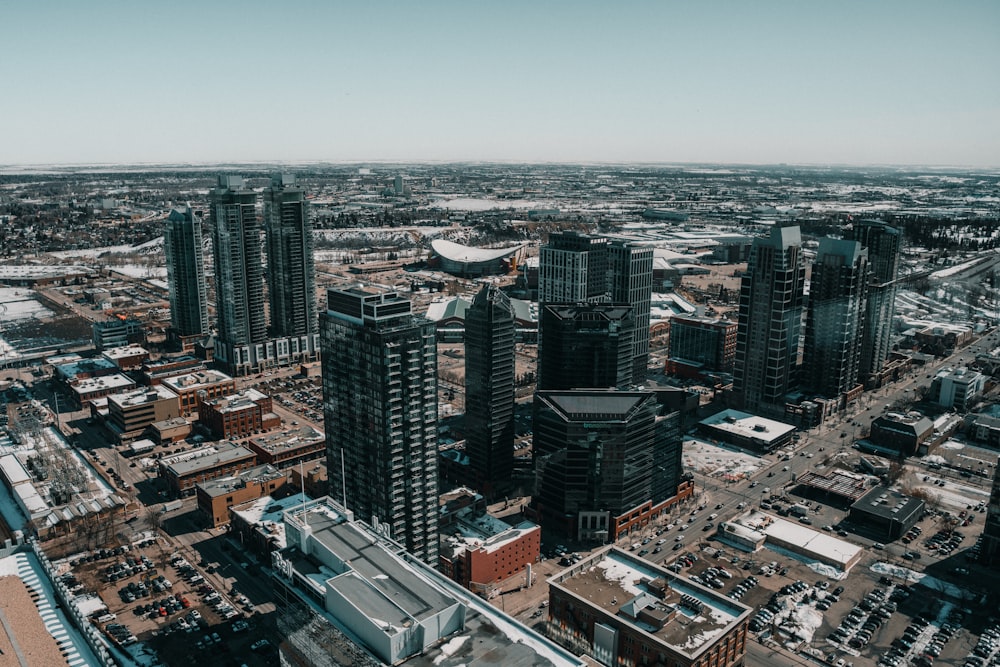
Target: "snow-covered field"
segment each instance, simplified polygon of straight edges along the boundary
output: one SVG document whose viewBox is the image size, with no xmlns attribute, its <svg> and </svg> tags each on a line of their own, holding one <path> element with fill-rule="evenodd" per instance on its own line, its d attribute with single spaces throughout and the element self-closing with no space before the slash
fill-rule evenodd
<svg viewBox="0 0 1000 667">
<path fill-rule="evenodd" d="M 466 198 L 460 197 L 452 199 L 439 199 L 432 202 L 432 206 L 449 210 L 464 211 L 482 211 L 500 209 L 544 209 L 557 208 L 550 203 L 526 200 L 494 200 L 478 198 Z"/>
<path fill-rule="evenodd" d="M 0 287 L 0 325 L 14 321 L 36 318 L 40 319 L 52 316 L 53 312 L 37 301 L 33 292 L 30 288 L 18 287 Z"/>
</svg>

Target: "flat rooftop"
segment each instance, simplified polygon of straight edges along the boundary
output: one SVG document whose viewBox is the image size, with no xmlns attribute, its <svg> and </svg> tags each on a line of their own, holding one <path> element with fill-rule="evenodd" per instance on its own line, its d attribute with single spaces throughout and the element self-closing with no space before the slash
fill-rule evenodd
<svg viewBox="0 0 1000 667">
<path fill-rule="evenodd" d="M 102 352 L 102 356 L 108 359 L 112 359 L 127 358 L 132 356 L 147 355 L 150 354 L 146 349 L 138 345 L 127 345 L 108 349 Z"/>
<path fill-rule="evenodd" d="M 302 426 L 272 434 L 258 436 L 251 439 L 253 444 L 270 453 L 278 453 L 286 450 L 313 445 L 325 440 L 324 434 L 308 425 Z"/>
<path fill-rule="evenodd" d="M 253 452 L 244 447 L 228 443 L 232 446 L 227 447 L 224 443 L 196 451 L 196 456 L 164 463 L 165 459 L 161 459 L 161 464 L 169 471 L 177 477 L 183 477 L 198 471 L 212 468 L 236 461 L 257 456 Z"/>
<path fill-rule="evenodd" d="M 72 386 L 73 391 L 78 394 L 83 395 L 96 391 L 107 390 L 113 391 L 127 389 L 135 386 L 136 384 L 133 380 L 117 372 L 116 374 L 83 379 Z"/>
<path fill-rule="evenodd" d="M 137 406 L 163 400 L 177 400 L 177 395 L 162 385 L 156 385 L 149 387 L 144 387 L 131 391 L 108 395 L 109 403 L 113 403 L 123 408 Z"/>
<path fill-rule="evenodd" d="M 813 471 L 807 472 L 797 479 L 797 484 L 826 492 L 846 498 L 853 502 L 862 497 L 868 489 L 866 476 L 837 469 L 833 469 L 823 474 Z"/>
<path fill-rule="evenodd" d="M 58 374 L 70 381 L 74 380 L 76 376 L 85 373 L 92 373 L 114 369 L 118 367 L 111 361 L 102 357 L 97 357 L 90 359 L 82 359 L 68 363 L 56 365 L 54 368 Z"/>
<path fill-rule="evenodd" d="M 755 511 L 737 519 L 738 523 L 765 534 L 768 541 L 780 547 L 784 545 L 794 545 L 797 552 L 802 555 L 831 564 L 838 564 L 842 570 L 847 570 L 854 562 L 863 548 L 854 544 L 796 522 L 789 521 L 763 512 Z"/>
<path fill-rule="evenodd" d="M 268 399 L 267 395 L 253 388 L 247 388 L 238 393 L 223 397 L 219 397 L 207 401 L 207 404 L 213 406 L 215 410 L 221 413 L 234 412 L 251 408 L 257 405 L 260 401 Z"/>
<path fill-rule="evenodd" d="M 852 505 L 851 509 L 863 511 L 887 519 L 897 519 L 901 521 L 907 520 L 913 513 L 923 509 L 924 501 L 918 498 L 907 496 L 900 492 L 885 486 L 878 486 L 871 489 Z"/>
<path fill-rule="evenodd" d="M 249 483 L 261 483 L 286 477 L 286 473 L 281 471 L 269 464 L 265 464 L 244 471 L 237 475 L 210 480 L 197 484 L 198 488 L 209 496 L 214 497 L 230 493 L 236 489 L 243 488 Z"/>
<path fill-rule="evenodd" d="M 202 387 L 232 381 L 230 375 L 211 369 L 206 370 L 200 370 L 173 377 L 163 378 L 162 383 L 178 393 L 186 391 L 196 390 Z"/>
<path fill-rule="evenodd" d="M 759 440 L 768 443 L 779 439 L 795 431 L 796 427 L 785 423 L 734 410 L 727 409 L 705 419 L 700 424 L 743 438 Z"/>
<path fill-rule="evenodd" d="M 694 659 L 702 650 L 711 646 L 716 638 L 733 628 L 749 616 L 753 610 L 749 607 L 654 564 L 615 547 L 612 547 L 583 560 L 550 578 L 549 583 L 578 597 L 586 604 L 601 608 L 624 623 L 652 636 L 672 649 Z M 632 616 L 636 610 L 644 607 L 660 611 L 676 609 L 676 614 L 659 629 Z M 682 604 L 684 599 L 695 599 L 701 606 L 700 611 Z M 649 583 L 658 581 L 664 584 L 661 589 Z"/>
</svg>

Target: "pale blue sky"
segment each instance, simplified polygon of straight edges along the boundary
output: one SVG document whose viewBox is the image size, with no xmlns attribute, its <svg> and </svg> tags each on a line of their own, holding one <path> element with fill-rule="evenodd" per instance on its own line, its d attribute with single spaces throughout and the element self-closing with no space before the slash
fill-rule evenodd
<svg viewBox="0 0 1000 667">
<path fill-rule="evenodd" d="M 917 0 L 793 2 L 664 0 L 647 2 L 441 1 L 355 2 L 21 1 L 0 0 L 0 87 L 0 163 L 439 160 L 911 164 L 1000 166 L 1000 4 L 997 0 L 924 2 Z"/>
</svg>

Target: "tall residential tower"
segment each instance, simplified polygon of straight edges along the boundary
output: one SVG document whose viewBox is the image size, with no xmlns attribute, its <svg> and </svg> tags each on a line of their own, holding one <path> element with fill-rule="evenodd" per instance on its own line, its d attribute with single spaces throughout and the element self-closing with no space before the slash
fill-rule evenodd
<svg viewBox="0 0 1000 667">
<path fill-rule="evenodd" d="M 410 301 L 394 292 L 379 292 L 355 287 L 329 290 L 327 310 L 320 319 L 325 426 L 330 495 L 346 504 L 350 510 L 405 546 L 408 551 L 429 564 L 436 565 L 438 549 L 437 374 L 437 352 L 434 323 L 413 314 Z"/>
<path fill-rule="evenodd" d="M 834 399 L 849 399 L 851 392 L 860 393 L 859 374 L 862 332 L 868 286 L 869 270 L 867 253 L 857 241 L 822 238 L 820 242 L 816 259 L 812 268 L 804 350 L 804 386 L 824 397 Z"/>
<path fill-rule="evenodd" d="M 783 414 L 786 394 L 795 387 L 804 298 L 805 268 L 802 257 L 799 227 L 775 227 L 768 238 L 755 239 L 741 285 L 734 378 L 734 396 L 739 407 L 752 412 Z"/>
<path fill-rule="evenodd" d="M 509 485 L 514 462 L 515 346 L 514 312 L 509 298 L 494 285 L 484 285 L 466 312 L 465 323 L 465 345 L 466 363 L 465 386 L 465 418 L 466 452 L 475 477 L 475 487 L 486 496 L 491 499 L 499 492 L 505 491 Z"/>
<path fill-rule="evenodd" d="M 207 334 L 209 330 L 207 288 L 204 261 L 201 219 L 195 217 L 191 207 L 172 210 L 167 220 L 164 239 L 164 249 L 166 258 L 171 314 L 171 333 L 183 342 Z"/>
<path fill-rule="evenodd" d="M 296 185 L 294 176 L 284 174 L 273 176 L 271 186 L 263 191 L 263 207 L 267 244 L 267 278 L 270 309 L 270 329 L 272 337 L 298 337 L 315 335 L 318 331 L 312 228 L 304 190 Z"/>
<path fill-rule="evenodd" d="M 267 338 L 264 293 L 263 264 L 261 258 L 261 224 L 256 208 L 256 193 L 245 187 L 243 179 L 235 176 L 219 176 L 219 186 L 210 192 L 210 217 L 213 235 L 216 284 L 216 308 L 218 320 L 218 340 L 215 354 L 236 374 L 244 374 L 251 368 L 258 367 L 265 354 L 263 347 Z"/>
<path fill-rule="evenodd" d="M 899 230 L 876 220 L 863 220 L 854 224 L 851 236 L 868 251 L 870 272 L 868 293 L 861 348 L 860 371 L 862 381 L 869 386 L 878 386 L 882 383 L 879 375 L 889 355 L 894 318 L 902 235 Z"/>
</svg>

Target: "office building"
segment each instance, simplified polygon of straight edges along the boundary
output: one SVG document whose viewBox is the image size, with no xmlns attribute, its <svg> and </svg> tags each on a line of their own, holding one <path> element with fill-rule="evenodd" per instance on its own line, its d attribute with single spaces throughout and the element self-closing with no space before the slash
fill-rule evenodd
<svg viewBox="0 0 1000 667">
<path fill-rule="evenodd" d="M 667 372 L 684 377 L 700 377 L 707 372 L 732 373 L 735 357 L 737 333 L 737 323 L 729 320 L 692 317 L 672 317 L 669 321 L 669 359 L 666 366 Z"/>
<path fill-rule="evenodd" d="M 859 366 L 869 273 L 867 253 L 857 241 L 822 238 L 819 244 L 816 260 L 812 266 L 807 320 L 805 332 L 803 385 L 818 395 L 830 399 L 840 399 L 842 409 L 852 396 L 859 395 L 863 387 L 859 383 Z"/>
<path fill-rule="evenodd" d="M 850 235 L 867 250 L 870 272 L 860 357 L 860 372 L 862 381 L 871 386 L 880 386 L 883 382 L 880 373 L 889 355 L 895 315 L 896 280 L 898 276 L 902 237 L 901 231 L 876 220 L 862 220 L 855 223 Z"/>
<path fill-rule="evenodd" d="M 659 450 L 656 439 L 667 432 L 657 428 L 658 404 L 654 392 L 609 390 L 538 391 L 535 396 L 534 438 L 533 449 L 537 485 L 532 508 L 544 528 L 573 539 L 590 540 L 615 540 L 624 530 L 632 513 L 653 502 L 653 476 L 661 474 L 654 456 Z"/>
<path fill-rule="evenodd" d="M 258 465 L 255 453 L 246 448 L 227 441 L 221 441 L 194 450 L 162 457 L 158 462 L 159 476 L 164 479 L 172 497 L 178 498 L 193 495 L 197 484 L 224 477 L 235 476 Z"/>
<path fill-rule="evenodd" d="M 372 665 L 482 665 L 499 662 L 512 666 L 583 667 L 587 663 L 463 588 L 382 535 L 375 526 L 367 526 L 328 497 L 289 507 L 283 516 L 285 547 L 271 554 L 274 571 L 273 580 L 284 600 L 304 599 L 330 625 L 338 627 L 343 640 L 331 640 L 318 652 L 326 658 L 333 650 L 341 654 L 329 664 Z M 300 639 L 291 635 L 281 648 L 301 657 Z M 344 645 L 353 640 L 367 651 L 359 656 L 348 654 Z M 323 634 L 318 623 L 310 634 Z"/>
<path fill-rule="evenodd" d="M 975 370 L 964 367 L 947 367 L 938 371 L 932 381 L 928 398 L 933 402 L 943 407 L 953 409 L 961 413 L 968 412 L 976 401 L 983 395 L 986 386 L 987 376 Z"/>
<path fill-rule="evenodd" d="M 120 444 L 130 442 L 140 437 L 146 429 L 153 423 L 180 416 L 180 407 L 177 395 L 161 385 L 152 387 L 135 389 L 121 393 L 107 395 L 108 413 L 107 426 Z"/>
<path fill-rule="evenodd" d="M 634 324 L 632 384 L 641 384 L 646 378 L 649 356 L 650 308 L 652 288 L 653 248 L 633 245 L 619 240 L 613 240 L 608 246 L 610 299 L 614 303 L 626 303 L 633 307 Z"/>
<path fill-rule="evenodd" d="M 331 496 L 344 500 L 347 507 L 405 546 L 408 551 L 428 563 L 436 564 L 438 553 L 437 398 L 437 351 L 434 324 L 412 313 L 410 300 L 394 292 L 382 292 L 353 287 L 329 290 L 327 309 L 320 321 L 325 428 Z"/>
<path fill-rule="evenodd" d="M 641 384 L 645 379 L 648 365 L 650 313 L 653 273 L 653 249 L 622 241 L 584 235 L 571 231 L 550 235 L 548 243 L 540 249 L 539 268 L 539 303 L 543 306 L 551 304 L 609 303 L 630 305 L 632 311 L 633 327 L 631 357 L 631 384 Z"/>
<path fill-rule="evenodd" d="M 755 239 L 741 284 L 733 392 L 736 406 L 751 412 L 783 414 L 786 394 L 795 388 L 804 298 L 805 269 L 801 252 L 800 228 L 774 226 L 769 237 Z"/>
<path fill-rule="evenodd" d="M 207 284 L 204 263 L 202 229 L 202 221 L 195 216 L 191 207 L 187 206 L 183 209 L 173 209 L 167 219 L 164 237 L 164 249 L 166 260 L 171 318 L 171 334 L 176 337 L 183 347 L 192 347 L 194 338 L 205 335 L 209 330 Z"/>
<path fill-rule="evenodd" d="M 996 466 L 991 493 L 988 503 L 985 524 L 983 530 L 979 561 L 984 564 L 994 567 L 1000 566 L 1000 466 Z"/>
<path fill-rule="evenodd" d="M 209 192 L 216 284 L 216 309 L 218 321 L 218 338 L 214 354 L 232 374 L 243 375 L 258 369 L 265 360 L 265 343 L 267 339 L 263 266 L 261 259 L 261 223 L 256 208 L 257 197 L 254 191 L 245 187 L 242 178 L 234 176 L 219 176 L 219 186 Z"/>
<path fill-rule="evenodd" d="M 740 667 L 746 659 L 749 621 L 753 609 L 717 591 L 615 547 L 608 547 L 550 577 L 548 635 L 575 653 L 586 653 L 597 665 L 668 665 L 672 667 Z"/>
<path fill-rule="evenodd" d="M 296 185 L 294 176 L 285 174 L 272 177 L 271 187 L 264 190 L 263 198 L 267 245 L 267 260 L 271 337 L 297 338 L 314 337 L 318 334 L 318 321 L 313 254 L 312 226 L 304 190 Z"/>
<path fill-rule="evenodd" d="M 633 309 L 626 304 L 592 304 L 583 303 L 543 305 L 540 314 L 540 327 L 541 337 L 538 356 L 538 390 L 564 390 L 580 388 L 627 388 L 633 384 L 633 346 L 635 322 Z"/>
<path fill-rule="evenodd" d="M 136 344 L 145 344 L 146 340 L 145 331 L 141 321 L 123 313 L 112 316 L 105 320 L 92 322 L 92 340 L 95 348 L 99 351 Z"/>
<path fill-rule="evenodd" d="M 475 479 L 474 484 L 481 493 L 491 498 L 506 490 L 510 482 L 514 456 L 514 413 L 515 393 L 514 389 L 515 335 L 514 312 L 509 298 L 494 285 L 485 285 L 475 297 L 465 316 L 465 346 L 466 362 L 465 385 L 465 418 L 466 450 Z"/>
<path fill-rule="evenodd" d="M 543 304 L 554 303 L 579 303 L 591 301 L 609 301 L 608 276 L 609 264 L 607 248 L 610 241 L 606 238 L 583 235 L 573 231 L 549 235 L 548 243 L 540 248 L 539 275 L 539 302 Z"/>
</svg>

